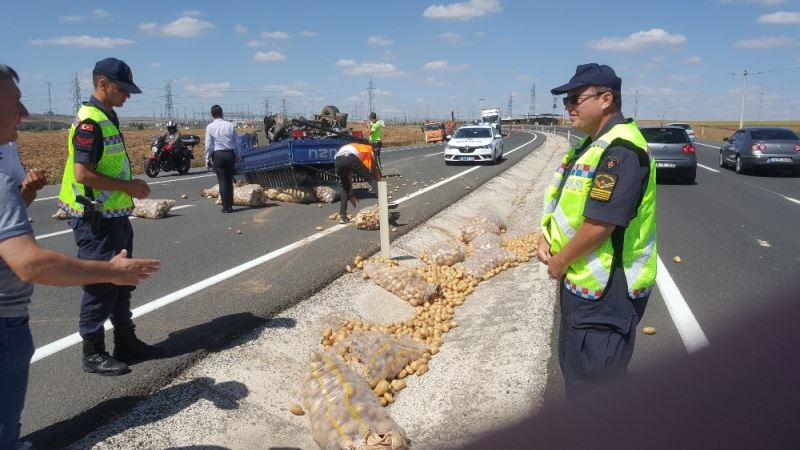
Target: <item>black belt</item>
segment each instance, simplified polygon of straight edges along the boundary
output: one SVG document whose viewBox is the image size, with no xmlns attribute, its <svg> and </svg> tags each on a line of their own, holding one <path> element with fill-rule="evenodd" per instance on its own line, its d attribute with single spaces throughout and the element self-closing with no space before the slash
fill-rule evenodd
<svg viewBox="0 0 800 450">
<path fill-rule="evenodd" d="M 216 150 L 213 152 L 234 152 L 234 150 L 232 149 L 225 149 L 221 150 Z"/>
</svg>

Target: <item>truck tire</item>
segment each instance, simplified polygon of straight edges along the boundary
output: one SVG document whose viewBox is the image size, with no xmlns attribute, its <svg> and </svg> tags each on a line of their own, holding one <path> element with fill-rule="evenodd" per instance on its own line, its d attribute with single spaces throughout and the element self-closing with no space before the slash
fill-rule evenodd
<svg viewBox="0 0 800 450">
<path fill-rule="evenodd" d="M 332 105 L 329 105 L 322 108 L 321 115 L 324 116 L 333 116 L 335 117 L 339 112 L 338 108 L 337 107 Z"/>
</svg>

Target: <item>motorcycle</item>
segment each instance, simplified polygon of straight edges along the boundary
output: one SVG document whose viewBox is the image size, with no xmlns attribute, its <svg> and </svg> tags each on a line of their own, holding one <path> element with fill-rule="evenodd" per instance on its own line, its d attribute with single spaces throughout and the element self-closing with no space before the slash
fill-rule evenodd
<svg viewBox="0 0 800 450">
<path fill-rule="evenodd" d="M 188 173 L 192 164 L 194 146 L 199 142 L 199 137 L 192 135 L 182 135 L 178 142 L 167 142 L 164 136 L 157 137 L 153 139 L 151 147 L 152 151 L 149 157 L 144 171 L 149 177 L 154 178 L 162 171 L 168 172 L 172 171 L 176 171 L 181 175 Z"/>
</svg>

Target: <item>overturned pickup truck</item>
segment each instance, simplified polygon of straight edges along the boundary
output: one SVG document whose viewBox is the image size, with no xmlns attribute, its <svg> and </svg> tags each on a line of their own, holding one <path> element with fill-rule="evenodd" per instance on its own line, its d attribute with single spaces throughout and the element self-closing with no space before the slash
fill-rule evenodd
<svg viewBox="0 0 800 450">
<path fill-rule="evenodd" d="M 309 185 L 332 184 L 339 181 L 334 169 L 334 160 L 336 152 L 344 145 L 351 142 L 369 143 L 366 139 L 347 129 L 347 114 L 340 113 L 336 106 L 327 106 L 312 121 L 304 118 L 289 119 L 281 115 L 275 115 L 264 117 L 264 132 L 242 136 L 240 170 L 248 183 L 256 183 L 269 188 L 282 188 Z M 264 145 L 258 145 L 261 140 L 266 141 Z"/>
</svg>

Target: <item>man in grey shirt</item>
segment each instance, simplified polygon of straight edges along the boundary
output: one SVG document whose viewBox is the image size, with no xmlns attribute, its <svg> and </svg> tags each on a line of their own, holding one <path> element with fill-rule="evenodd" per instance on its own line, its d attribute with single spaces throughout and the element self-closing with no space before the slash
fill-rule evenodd
<svg viewBox="0 0 800 450">
<path fill-rule="evenodd" d="M 0 265 L 0 381 L 0 450 L 16 450 L 19 445 L 20 419 L 26 393 L 29 365 L 35 349 L 29 327 L 28 306 L 33 290 L 33 282 L 58 286 L 76 286 L 93 283 L 108 282 L 120 285 L 134 285 L 159 270 L 159 260 L 128 259 L 125 250 L 108 262 L 78 260 L 56 252 L 42 249 L 36 242 L 27 215 L 27 207 L 35 198 L 36 192 L 46 184 L 45 173 L 39 170 L 30 170 L 21 185 L 11 169 L 0 167 Z M 17 137 L 17 126 L 29 113 L 21 102 L 21 93 L 16 84 L 19 75 L 11 68 L 0 63 L 0 146 L 15 141 Z"/>
</svg>

